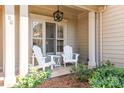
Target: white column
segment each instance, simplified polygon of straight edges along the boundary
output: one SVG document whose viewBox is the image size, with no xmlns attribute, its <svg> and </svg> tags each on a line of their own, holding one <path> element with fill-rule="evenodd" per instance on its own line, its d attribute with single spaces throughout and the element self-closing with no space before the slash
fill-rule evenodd
<svg viewBox="0 0 124 93">
<path fill-rule="evenodd" d="M 4 86 L 9 87 L 14 85 L 16 81 L 15 74 L 15 19 L 14 10 L 14 6 L 12 5 L 5 5 L 5 14 L 4 12 L 5 16 L 5 24 L 4 39 L 4 55 L 5 71 L 5 75 Z"/>
<path fill-rule="evenodd" d="M 28 42 L 29 44 L 28 38 L 29 40 L 28 24 L 28 5 L 21 5 L 20 8 L 20 34 L 19 32 L 20 40 L 20 49 L 19 47 L 20 51 L 20 61 L 19 59 L 20 63 L 20 66 L 19 64 L 20 67 L 19 66 L 20 69 L 20 75 L 24 75 L 23 76 L 27 74 L 28 72 L 28 63 L 29 55 L 28 57 L 29 54 L 28 49 L 29 51 Z"/>
<path fill-rule="evenodd" d="M 89 12 L 89 59 L 88 66 L 89 68 L 93 68 L 96 67 L 95 56 L 95 12 Z"/>
</svg>

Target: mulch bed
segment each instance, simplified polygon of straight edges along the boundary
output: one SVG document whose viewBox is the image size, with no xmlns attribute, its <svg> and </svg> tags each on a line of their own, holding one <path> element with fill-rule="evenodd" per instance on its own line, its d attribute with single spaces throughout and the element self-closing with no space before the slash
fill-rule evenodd
<svg viewBox="0 0 124 93">
<path fill-rule="evenodd" d="M 66 75 L 53 78 L 47 80 L 42 84 L 37 87 L 39 88 L 88 88 L 89 86 L 87 82 L 81 82 L 75 79 L 73 74 L 68 74 L 70 75 Z"/>
</svg>

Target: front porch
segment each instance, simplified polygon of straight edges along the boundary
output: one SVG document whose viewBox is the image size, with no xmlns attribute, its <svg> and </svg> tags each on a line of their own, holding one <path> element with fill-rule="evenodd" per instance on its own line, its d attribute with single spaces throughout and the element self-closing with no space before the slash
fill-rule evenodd
<svg viewBox="0 0 124 93">
<path fill-rule="evenodd" d="M 65 68 L 66 67 L 60 66 L 62 67 L 58 67 L 54 68 L 54 69 L 51 74 L 51 78 L 64 75 L 69 74 L 70 74 L 70 70 L 72 66 L 69 66 Z M 5 79 L 4 75 L 5 76 L 4 72 L 0 72 L 0 87 L 4 87 L 4 77 Z M 18 72 L 20 71 L 16 71 L 16 77 L 20 74 Z"/>
<path fill-rule="evenodd" d="M 98 35 L 96 25 L 99 18 L 99 12 L 98 12 L 93 8 L 85 6 L 61 6 L 61 11 L 65 12 L 64 13 L 64 21 L 63 21 L 59 23 L 55 22 L 52 18 L 52 13 L 56 10 L 56 6 L 40 6 L 34 5 L 28 6 L 26 5 L 22 6 L 4 5 L 6 6 L 1 6 L 1 8 L 2 16 L 0 21 L 3 25 L 1 31 L 3 34 L 2 38 L 0 39 L 1 41 L 3 51 L 1 51 L 2 58 L 1 59 L 1 71 L 0 75 L 2 84 L 2 86 L 4 81 L 4 86 L 11 86 L 15 83 L 16 77 L 16 75 L 26 75 L 28 72 L 28 65 L 33 63 L 32 62 L 32 47 L 34 40 L 43 50 L 43 55 L 45 56 L 49 54 L 52 54 L 61 55 L 63 52 L 62 48 L 66 45 L 71 45 L 75 53 L 79 53 L 80 54 L 79 58 L 79 62 L 88 64 L 89 68 L 92 68 L 96 66 L 96 62 L 100 61 L 99 60 L 99 49 L 95 49 L 99 46 L 99 44 L 96 39 Z M 59 26 L 63 26 L 63 38 L 59 38 L 55 37 L 56 43 L 54 44 L 48 44 L 52 42 L 52 38 L 47 37 L 51 33 L 46 31 L 50 22 L 52 25 Z M 62 66 L 54 69 L 52 73 L 52 77 L 68 74 L 70 73 L 70 66 L 66 68 Z M 33 31 L 33 23 L 37 23 L 42 25 L 42 31 L 40 28 L 40 35 L 37 36 Z M 50 49 L 52 47 L 55 49 Z M 62 44 L 61 46 L 61 42 L 63 42 Z M 56 31 L 58 31 L 57 28 Z M 62 59 L 61 62 L 62 64 Z"/>
</svg>

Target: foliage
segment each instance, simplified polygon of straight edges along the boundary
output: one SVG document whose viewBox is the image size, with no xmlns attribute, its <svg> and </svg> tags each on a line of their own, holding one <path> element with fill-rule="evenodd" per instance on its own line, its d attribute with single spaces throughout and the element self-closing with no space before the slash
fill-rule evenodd
<svg viewBox="0 0 124 93">
<path fill-rule="evenodd" d="M 21 76 L 17 77 L 17 82 L 16 87 L 19 88 L 33 88 L 38 86 L 36 85 L 40 85 L 39 84 L 44 82 L 46 79 L 50 77 L 50 71 L 49 70 L 47 71 L 39 71 L 35 68 L 30 68 L 29 73 L 29 74 L 25 76 Z"/>
<path fill-rule="evenodd" d="M 97 68 L 95 72 L 94 72 L 89 80 L 90 87 L 97 88 L 120 88 L 124 87 L 124 68 L 120 68 L 116 67 L 112 64 L 111 65 L 110 61 L 107 61 L 107 62 L 103 64 L 98 68 Z"/>
<path fill-rule="evenodd" d="M 90 76 L 91 76 L 92 72 L 92 70 L 87 68 L 86 66 L 82 64 L 78 64 L 76 68 L 75 65 L 73 68 L 72 66 L 71 72 L 74 73 L 76 78 L 82 82 L 85 81 L 87 81 Z"/>
<path fill-rule="evenodd" d="M 113 67 L 115 65 L 113 64 L 112 64 L 110 60 L 106 60 L 108 61 L 104 61 L 100 62 L 102 63 L 100 67 L 100 68 L 105 67 Z"/>
</svg>

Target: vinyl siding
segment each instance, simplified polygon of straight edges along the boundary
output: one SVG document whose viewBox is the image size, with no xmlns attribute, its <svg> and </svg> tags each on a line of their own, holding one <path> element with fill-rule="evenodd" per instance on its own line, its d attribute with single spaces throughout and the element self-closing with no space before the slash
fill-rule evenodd
<svg viewBox="0 0 124 93">
<path fill-rule="evenodd" d="M 103 51 L 102 55 L 103 53 L 103 60 L 110 60 L 115 64 L 118 66 L 122 66 L 123 65 L 124 67 L 124 6 L 119 6 L 115 5 L 117 6 L 107 6 L 107 8 L 103 13 L 103 30 L 102 35 L 103 41 L 102 43 Z"/>
<path fill-rule="evenodd" d="M 71 20 L 68 22 L 67 33 L 67 45 L 68 45 L 72 46 L 74 52 L 75 52 L 79 51 L 77 49 L 76 42 L 78 41 L 76 41 L 77 27 L 77 20 Z"/>
<path fill-rule="evenodd" d="M 83 15 L 83 14 L 79 16 L 78 19 L 78 32 L 77 37 L 78 41 L 77 39 L 78 50 L 80 55 L 79 59 L 80 57 L 80 61 L 84 60 L 82 61 L 87 62 L 88 54 L 88 14 Z"/>
</svg>

